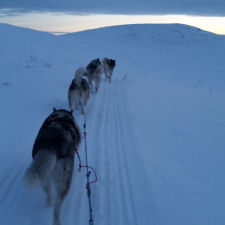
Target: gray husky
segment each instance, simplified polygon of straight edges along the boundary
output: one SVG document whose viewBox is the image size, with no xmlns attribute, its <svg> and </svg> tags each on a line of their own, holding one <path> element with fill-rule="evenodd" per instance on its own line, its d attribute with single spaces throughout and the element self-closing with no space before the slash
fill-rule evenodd
<svg viewBox="0 0 225 225">
<path fill-rule="evenodd" d="M 79 67 L 75 73 L 75 77 L 72 81 L 70 87 L 69 86 L 68 97 L 69 105 L 71 110 L 77 110 L 80 108 L 82 114 L 84 114 L 84 108 L 87 104 L 88 101 L 90 97 L 90 88 L 89 83 L 87 79 L 87 71 L 85 68 L 81 67 L 80 69 Z"/>
<path fill-rule="evenodd" d="M 53 111 L 47 119 L 46 119 L 41 127 L 34 143 L 32 153 L 33 161 L 26 171 L 24 177 L 24 182 L 32 188 L 41 184 L 47 196 L 47 202 L 51 205 L 53 202 L 52 184 L 54 184 L 56 196 L 54 200 L 53 225 L 61 225 L 60 218 L 60 212 L 63 201 L 69 190 L 71 184 L 74 167 L 74 157 L 75 151 L 77 151 L 80 144 L 81 137 L 79 128 L 76 123 L 71 111 L 63 110 L 64 109 L 56 110 L 55 107 Z"/>
<path fill-rule="evenodd" d="M 95 83 L 95 91 L 97 92 L 99 88 L 101 78 L 102 70 L 102 66 L 101 62 L 99 58 L 93 60 L 87 65 L 86 70 L 87 68 L 87 76 L 89 83 L 91 87 L 92 92 L 93 94 L 93 88 L 94 90 L 92 82 L 94 81 Z"/>
<path fill-rule="evenodd" d="M 105 75 L 105 79 L 108 80 L 110 81 L 108 82 L 111 82 L 112 76 L 113 71 L 116 65 L 116 60 L 110 59 L 109 59 L 105 57 L 102 62 L 103 66 L 103 70 Z"/>
</svg>

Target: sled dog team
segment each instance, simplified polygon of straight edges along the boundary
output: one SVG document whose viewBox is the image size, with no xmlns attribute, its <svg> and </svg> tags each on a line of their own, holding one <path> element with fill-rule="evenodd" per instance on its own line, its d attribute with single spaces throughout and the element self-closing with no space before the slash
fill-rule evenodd
<svg viewBox="0 0 225 225">
<path fill-rule="evenodd" d="M 105 75 L 105 79 L 111 82 L 112 75 L 116 62 L 112 59 L 104 58 L 101 63 L 100 59 L 98 58 L 93 60 L 88 64 L 86 68 L 85 67 L 81 67 L 76 70 L 74 79 L 73 79 L 69 88 L 68 94 L 68 98 L 69 104 L 71 110 L 77 110 L 80 108 L 81 113 L 84 114 L 84 108 L 86 105 L 90 97 L 90 93 L 94 93 L 94 91 L 97 92 L 99 88 L 101 77 L 102 71 L 102 67 Z"/>
<path fill-rule="evenodd" d="M 71 110 L 59 109 L 57 110 L 54 108 L 52 113 L 46 118 L 40 129 L 33 146 L 32 155 L 33 160 L 31 164 L 27 169 L 24 176 L 24 180 L 27 185 L 31 187 L 42 186 L 46 194 L 46 200 L 48 204 L 53 206 L 53 225 L 61 225 L 60 213 L 63 201 L 68 193 L 71 184 L 74 167 L 74 156 L 79 147 L 81 140 L 81 136 L 79 127 L 76 122 L 72 112 L 75 110 L 80 110 L 83 115 L 84 113 L 84 109 L 91 94 L 98 91 L 101 78 L 102 70 L 104 71 L 105 79 L 111 82 L 113 70 L 116 64 L 116 60 L 105 58 L 101 62 L 98 58 L 93 60 L 86 67 L 81 67 L 76 70 L 74 79 L 72 81 L 68 93 L 69 106 Z"/>
</svg>

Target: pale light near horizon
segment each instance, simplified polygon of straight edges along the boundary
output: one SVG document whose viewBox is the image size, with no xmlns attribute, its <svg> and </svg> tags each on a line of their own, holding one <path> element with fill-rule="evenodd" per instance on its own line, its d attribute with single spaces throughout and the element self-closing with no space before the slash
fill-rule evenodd
<svg viewBox="0 0 225 225">
<path fill-rule="evenodd" d="M 28 13 L 12 16 L 6 16 L 8 15 L 1 16 L 1 23 L 8 23 L 13 25 L 25 27 L 38 30 L 45 31 L 58 34 L 63 33 L 77 32 L 80 31 L 108 26 L 127 24 L 158 23 L 178 23 L 185 24 L 197 27 L 204 30 L 212 32 L 218 34 L 225 34 L 225 17 L 213 17 L 182 15 L 123 15 L 101 14 L 91 14 L 75 15 L 63 13 L 42 12 L 42 13 L 37 12 Z"/>
</svg>

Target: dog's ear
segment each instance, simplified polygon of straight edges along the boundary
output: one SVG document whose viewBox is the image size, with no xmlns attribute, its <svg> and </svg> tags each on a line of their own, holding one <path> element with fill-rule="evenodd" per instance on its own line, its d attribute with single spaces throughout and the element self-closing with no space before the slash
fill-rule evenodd
<svg viewBox="0 0 225 225">
<path fill-rule="evenodd" d="M 56 112 L 57 111 L 55 107 L 53 107 L 53 112 Z"/>
</svg>

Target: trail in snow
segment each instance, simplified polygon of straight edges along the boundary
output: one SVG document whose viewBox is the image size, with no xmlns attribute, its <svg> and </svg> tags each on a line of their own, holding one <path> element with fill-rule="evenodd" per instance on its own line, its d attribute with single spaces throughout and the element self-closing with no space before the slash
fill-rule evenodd
<svg viewBox="0 0 225 225">
<path fill-rule="evenodd" d="M 89 163 L 92 167 L 94 165 L 98 175 L 98 183 L 91 185 L 92 190 L 94 221 L 98 224 L 119 224 L 128 222 L 130 224 L 137 224 L 137 220 L 134 205 L 134 200 L 132 194 L 132 190 L 129 172 L 127 167 L 126 150 L 125 142 L 126 138 L 125 130 L 126 131 L 124 120 L 126 111 L 126 103 L 123 92 L 124 92 L 123 81 L 119 80 L 116 80 L 110 84 L 105 82 L 102 82 L 100 91 L 94 95 L 87 108 L 87 135 L 88 143 Z M 88 206 L 85 204 L 83 211 L 87 213 Z M 79 151 L 84 151 L 84 147 L 82 146 Z M 85 217 L 88 218 L 88 214 L 86 213 Z"/>
<path fill-rule="evenodd" d="M 88 127 L 88 132 L 94 139 L 92 144 L 93 148 L 91 154 L 91 158 L 96 158 L 96 170 L 98 171 L 99 183 L 95 185 L 96 189 L 95 191 L 96 195 L 94 199 L 94 208 L 99 209 L 95 215 L 97 225 L 98 224 L 105 224 L 124 223 L 129 220 L 129 224 L 136 224 L 136 220 L 135 211 L 133 207 L 132 198 L 130 198 L 130 191 L 131 193 L 129 175 L 126 166 L 126 161 L 122 152 L 126 151 L 124 144 L 123 128 L 124 124 L 123 120 L 125 111 L 126 103 L 121 94 L 124 90 L 122 86 L 122 82 L 117 80 L 110 84 L 105 82 L 100 92 L 97 94 L 101 103 L 99 110 L 98 119 L 90 113 L 89 117 L 95 124 L 95 126 Z M 123 106 L 121 109 L 120 100 Z M 118 101 L 119 97 L 120 101 Z"/>
</svg>

